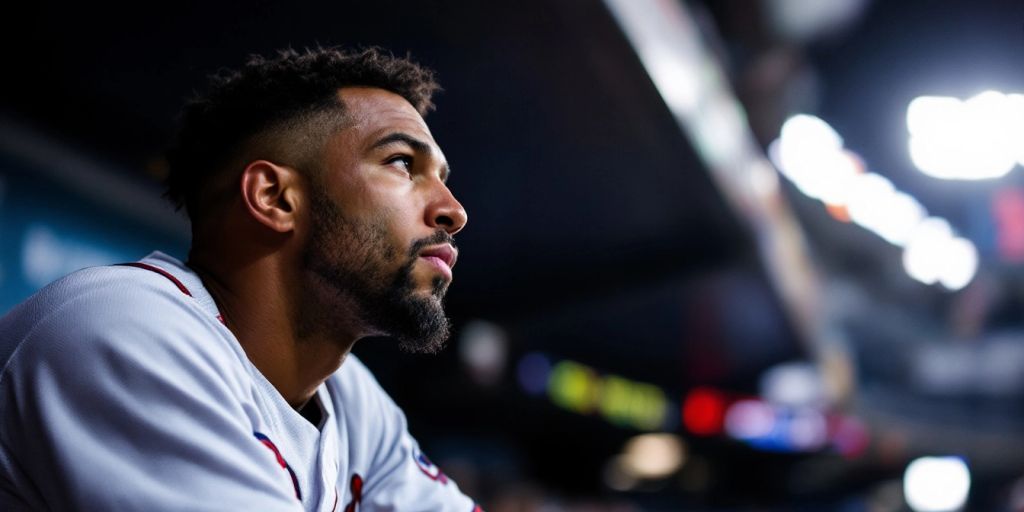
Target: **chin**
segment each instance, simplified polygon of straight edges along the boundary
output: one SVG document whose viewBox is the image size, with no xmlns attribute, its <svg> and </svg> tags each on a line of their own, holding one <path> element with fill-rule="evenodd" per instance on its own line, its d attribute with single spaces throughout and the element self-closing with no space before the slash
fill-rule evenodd
<svg viewBox="0 0 1024 512">
<path fill-rule="evenodd" d="M 450 282 L 442 278 L 438 277 L 432 281 L 432 287 L 431 292 L 432 296 L 439 300 L 443 300 L 447 292 Z"/>
<path fill-rule="evenodd" d="M 416 294 L 431 297 L 439 301 L 443 300 L 451 283 L 450 281 L 443 277 L 434 273 L 421 276 L 417 276 Z"/>
</svg>

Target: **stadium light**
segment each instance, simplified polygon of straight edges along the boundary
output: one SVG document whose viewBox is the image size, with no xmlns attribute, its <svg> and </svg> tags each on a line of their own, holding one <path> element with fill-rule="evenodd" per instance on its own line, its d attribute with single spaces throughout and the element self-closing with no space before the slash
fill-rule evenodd
<svg viewBox="0 0 1024 512">
<path fill-rule="evenodd" d="M 916 512 L 954 512 L 962 509 L 967 500 L 971 484 L 970 472 L 964 460 L 958 457 L 923 457 L 910 462 L 904 474 L 904 495 L 909 506 Z"/>
<path fill-rule="evenodd" d="M 931 217 L 921 222 L 910 236 L 903 254 L 903 266 L 907 273 L 916 280 L 926 284 L 932 284 L 939 282 L 949 290 L 958 290 L 967 285 L 978 271 L 978 255 L 975 246 L 968 240 L 954 236 L 948 222 L 939 218 Z"/>
<path fill-rule="evenodd" d="M 979 261 L 977 250 L 969 240 L 956 236 L 946 220 L 929 216 L 923 205 L 907 193 L 900 191 L 885 177 L 865 170 L 856 155 L 844 148 L 842 137 L 824 121 L 814 116 L 800 114 L 790 118 L 784 123 L 779 136 L 768 148 L 769 155 L 780 171 L 805 195 L 822 201 L 830 208 L 842 208 L 848 219 L 893 244 L 903 248 L 903 267 L 912 278 L 926 284 L 940 283 L 949 290 L 959 290 L 966 286 L 977 273 Z M 923 97 L 914 100 L 908 110 L 907 122 L 911 137 L 912 152 L 919 164 L 944 177 L 970 177 L 974 179 L 1006 172 L 1016 158 L 1024 159 L 1024 95 L 1005 95 L 988 91 L 963 103 L 955 98 Z M 963 149 L 972 144 L 970 151 L 992 153 L 1002 151 L 998 156 L 977 157 Z M 1020 141 L 1019 147 L 1009 150 L 1011 139 Z M 1005 119 L 1007 112 L 1019 114 L 1019 119 Z M 973 159 L 980 163 L 972 168 L 966 162 Z M 970 127 L 970 137 L 963 135 L 964 126 Z M 997 137 L 991 126 L 996 126 L 1002 134 Z M 1000 139 L 1000 149 L 991 144 Z"/>
<path fill-rule="evenodd" d="M 650 433 L 636 436 L 630 439 L 625 445 L 620 462 L 625 473 L 638 479 L 658 479 L 666 477 L 674 473 L 686 462 L 686 447 L 682 440 L 677 435 L 669 433 Z"/>
<path fill-rule="evenodd" d="M 964 101 L 956 98 L 937 96 L 922 96 L 911 101 L 907 108 L 906 123 L 910 135 L 908 143 L 911 159 L 916 167 L 927 175 L 942 179 L 978 180 L 999 178 L 1010 172 L 1018 161 L 1024 162 L 1024 96 L 1016 94 L 1005 94 L 995 91 L 986 91 Z"/>
</svg>

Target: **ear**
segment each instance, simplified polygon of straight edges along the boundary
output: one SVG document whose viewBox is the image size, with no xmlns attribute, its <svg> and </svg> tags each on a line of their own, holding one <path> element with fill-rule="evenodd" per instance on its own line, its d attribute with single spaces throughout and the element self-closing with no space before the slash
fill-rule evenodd
<svg viewBox="0 0 1024 512">
<path fill-rule="evenodd" d="M 240 184 L 243 204 L 252 218 L 273 231 L 284 233 L 294 230 L 299 202 L 301 198 L 300 176 L 295 169 L 263 160 L 257 160 L 248 164 L 242 173 Z"/>
</svg>

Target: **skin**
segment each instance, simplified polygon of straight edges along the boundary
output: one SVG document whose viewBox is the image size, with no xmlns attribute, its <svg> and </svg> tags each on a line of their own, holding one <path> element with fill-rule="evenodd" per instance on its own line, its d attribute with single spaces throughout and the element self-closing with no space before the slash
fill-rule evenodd
<svg viewBox="0 0 1024 512">
<path fill-rule="evenodd" d="M 298 169 L 265 160 L 250 161 L 238 179 L 239 194 L 217 211 L 198 233 L 194 233 L 190 262 L 214 298 L 227 325 L 254 364 L 290 404 L 299 409 L 340 366 L 356 341 L 367 336 L 394 334 L 374 318 L 354 288 L 376 288 L 379 280 L 389 283 L 402 274 L 406 277 L 405 299 L 443 315 L 441 299 L 450 279 L 427 259 L 417 255 L 421 247 L 436 247 L 464 228 L 468 215 L 445 184 L 448 172 L 447 161 L 416 109 L 399 95 L 377 88 L 345 87 L 337 93 L 346 106 L 347 125 L 326 140 L 321 159 L 322 175 L 316 180 Z"/>
</svg>

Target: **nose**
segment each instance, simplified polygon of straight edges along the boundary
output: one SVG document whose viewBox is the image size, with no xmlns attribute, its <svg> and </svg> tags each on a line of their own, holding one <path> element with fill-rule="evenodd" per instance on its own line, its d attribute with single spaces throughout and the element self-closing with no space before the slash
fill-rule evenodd
<svg viewBox="0 0 1024 512">
<path fill-rule="evenodd" d="M 452 236 L 462 230 L 468 220 L 467 212 L 444 183 L 439 181 L 438 191 L 426 212 L 427 218 L 425 219 L 428 225 L 436 229 L 443 229 Z"/>
</svg>

